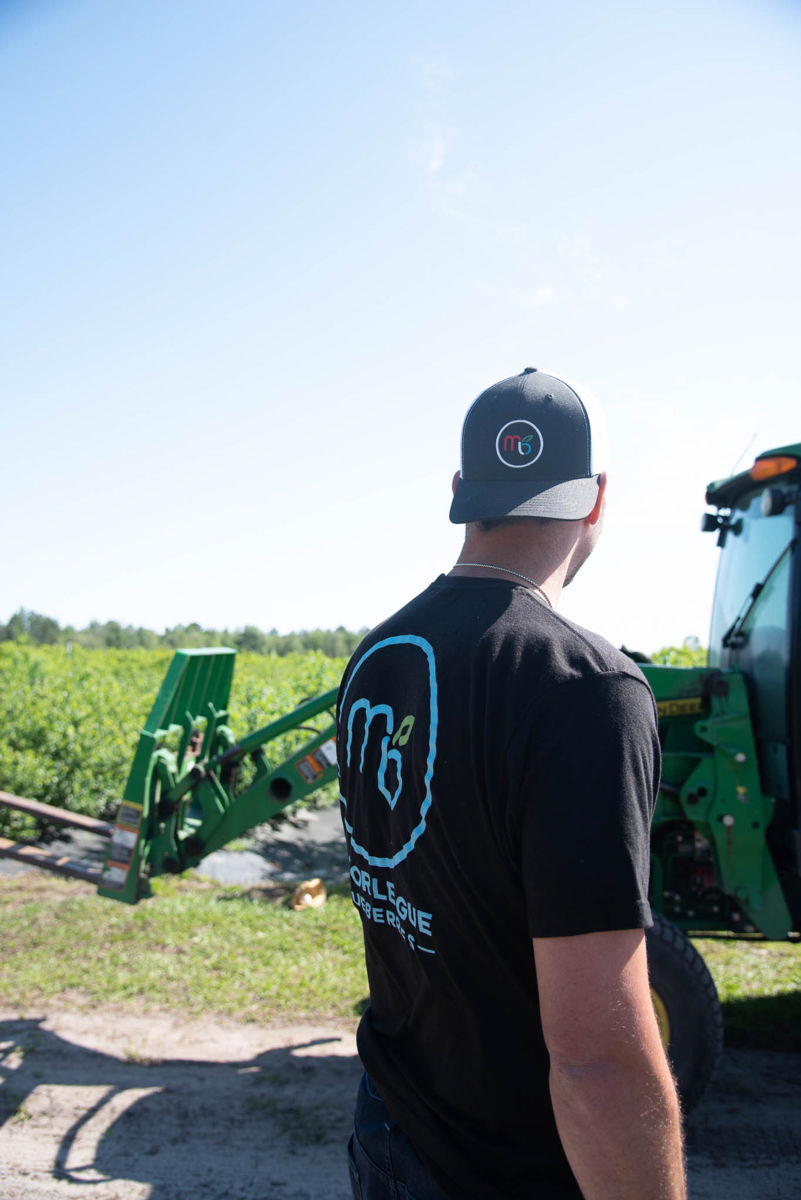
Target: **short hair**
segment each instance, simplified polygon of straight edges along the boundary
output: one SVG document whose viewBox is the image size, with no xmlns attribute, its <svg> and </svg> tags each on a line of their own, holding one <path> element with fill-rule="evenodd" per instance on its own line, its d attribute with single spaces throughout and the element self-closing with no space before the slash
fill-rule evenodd
<svg viewBox="0 0 801 1200">
<path fill-rule="evenodd" d="M 489 533 L 499 528 L 527 523 L 539 525 L 545 525 L 552 524 L 557 518 L 534 516 L 524 516 L 516 517 L 504 517 L 478 520 L 470 523 L 482 533 Z"/>
</svg>

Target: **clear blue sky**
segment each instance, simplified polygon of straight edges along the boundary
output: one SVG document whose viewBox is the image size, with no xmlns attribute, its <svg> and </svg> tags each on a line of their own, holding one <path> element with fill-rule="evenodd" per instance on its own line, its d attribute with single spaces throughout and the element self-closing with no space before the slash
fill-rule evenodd
<svg viewBox="0 0 801 1200">
<path fill-rule="evenodd" d="M 646 650 L 707 632 L 716 554 L 713 537 L 698 533 L 705 485 L 768 446 L 801 439 L 798 358 L 801 184 L 801 10 L 780 0 L 475 3 L 259 3 L 240 0 L 31 0 L 0 3 L 0 224 L 3 240 L 0 376 L 2 429 L 0 622 L 22 606 L 79 626 L 109 619 L 159 629 L 178 623 L 288 629 L 372 625 L 455 561 L 461 533 L 446 520 L 463 413 L 481 389 L 529 364 L 585 381 L 605 404 L 613 448 L 607 525 L 596 554 L 564 597 L 563 612 L 614 640 Z"/>
</svg>

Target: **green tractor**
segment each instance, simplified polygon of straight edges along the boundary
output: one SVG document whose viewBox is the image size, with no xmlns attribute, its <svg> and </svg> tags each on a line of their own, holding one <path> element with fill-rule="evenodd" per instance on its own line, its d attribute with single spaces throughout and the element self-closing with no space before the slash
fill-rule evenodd
<svg viewBox="0 0 801 1200">
<path fill-rule="evenodd" d="M 749 470 L 709 485 L 705 501 L 717 511 L 704 514 L 702 530 L 716 533 L 720 556 L 713 606 L 707 667 L 693 668 L 641 664 L 656 697 L 664 771 L 651 835 L 651 900 L 656 922 L 647 935 L 653 1000 L 686 1108 L 696 1103 L 714 1071 L 722 1049 L 722 1014 L 711 976 L 686 935 L 714 932 L 757 934 L 777 941 L 801 929 L 801 646 L 801 557 L 797 531 L 801 518 L 801 443 L 762 453 Z"/>
<path fill-rule="evenodd" d="M 794 615 L 801 612 L 801 559 L 797 531 L 801 518 L 801 448 L 800 444 L 761 454 L 750 470 L 709 485 L 703 529 L 716 532 L 721 554 L 713 608 L 708 666 L 688 668 L 642 664 L 657 699 L 664 770 L 652 832 L 652 904 L 656 922 L 647 937 L 653 999 L 686 1109 L 700 1098 L 722 1050 L 722 1014 L 712 978 L 687 935 L 702 932 L 756 933 L 782 940 L 801 927 L 801 632 Z M 177 651 L 143 731 L 113 825 L 0 792 L 0 804 L 27 811 L 42 821 L 92 830 L 109 841 L 101 871 L 0 837 L 0 854 L 96 883 L 101 895 L 131 904 L 148 895 L 151 877 L 197 866 L 204 857 L 336 778 L 334 709 L 337 689 L 309 701 L 261 730 L 237 740 L 228 724 L 228 702 L 236 652 L 223 649 Z"/>
</svg>

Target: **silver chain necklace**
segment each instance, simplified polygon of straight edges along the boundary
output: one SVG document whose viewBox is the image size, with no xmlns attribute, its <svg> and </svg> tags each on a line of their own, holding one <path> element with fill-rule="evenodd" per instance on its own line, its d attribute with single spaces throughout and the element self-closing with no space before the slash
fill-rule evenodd
<svg viewBox="0 0 801 1200">
<path fill-rule="evenodd" d="M 458 567 L 474 567 L 494 570 L 515 576 L 523 580 L 535 588 L 544 599 L 550 608 L 553 608 L 552 602 L 542 586 L 532 579 L 512 569 L 491 564 L 474 562 L 458 562 L 453 566 Z"/>
</svg>

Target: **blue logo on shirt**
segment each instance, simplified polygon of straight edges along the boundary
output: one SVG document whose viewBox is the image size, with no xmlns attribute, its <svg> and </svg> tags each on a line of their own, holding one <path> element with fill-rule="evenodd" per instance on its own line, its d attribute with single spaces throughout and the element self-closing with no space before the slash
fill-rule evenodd
<svg viewBox="0 0 801 1200">
<path fill-rule="evenodd" d="M 341 796 L 344 823 L 352 849 L 372 866 L 392 868 L 406 858 L 426 828 L 426 815 L 432 803 L 431 784 L 435 762 L 438 715 L 437 684 L 433 649 L 427 641 L 412 634 L 385 639 L 369 648 L 353 668 L 342 698 L 339 721 L 345 736 L 345 763 L 340 765 L 340 774 L 346 773 L 355 781 L 352 789 L 370 805 L 382 797 L 390 814 L 365 813 L 365 808 Z M 370 690 L 374 691 L 378 680 L 382 696 L 360 695 L 359 674 L 370 658 Z M 427 737 L 427 744 L 419 745 L 419 737 Z M 349 702 L 349 695 L 359 696 Z"/>
</svg>

